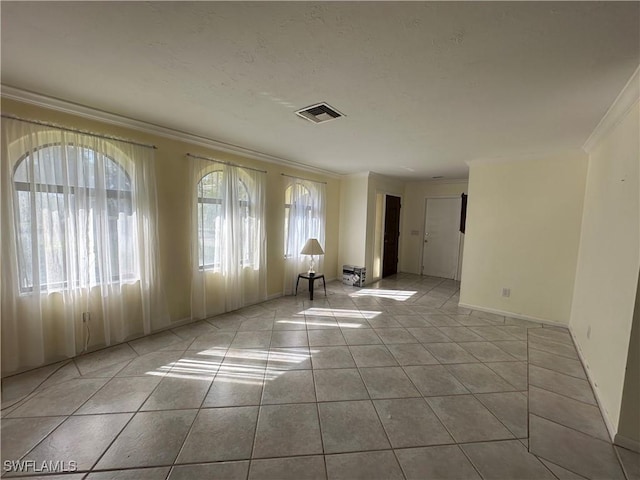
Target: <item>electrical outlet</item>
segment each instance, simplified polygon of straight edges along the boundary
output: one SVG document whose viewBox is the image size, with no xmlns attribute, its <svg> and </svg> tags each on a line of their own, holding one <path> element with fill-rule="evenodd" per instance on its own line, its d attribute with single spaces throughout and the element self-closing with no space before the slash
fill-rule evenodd
<svg viewBox="0 0 640 480">
<path fill-rule="evenodd" d="M 82 322 L 84 323 L 88 323 L 90 320 L 90 312 L 83 312 L 82 315 Z"/>
<path fill-rule="evenodd" d="M 502 297 L 510 297 L 510 288 L 503 287 L 502 290 Z"/>
</svg>

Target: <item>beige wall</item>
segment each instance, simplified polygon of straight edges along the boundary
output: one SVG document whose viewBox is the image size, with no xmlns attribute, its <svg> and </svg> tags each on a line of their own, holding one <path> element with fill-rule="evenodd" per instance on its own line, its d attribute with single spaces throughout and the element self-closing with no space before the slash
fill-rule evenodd
<svg viewBox="0 0 640 480">
<path fill-rule="evenodd" d="M 342 265 L 350 265 L 365 266 L 365 252 L 367 224 L 368 173 L 343 176 L 341 187 L 340 198 L 340 209 L 339 250 L 338 265 L 340 269 L 340 280 Z"/>
<path fill-rule="evenodd" d="M 589 376 L 594 384 L 606 417 L 614 429 L 618 425 L 624 378 L 640 262 L 640 146 L 640 105 L 637 101 L 619 123 L 602 138 L 590 152 L 580 245 L 570 325 L 588 368 Z"/>
<path fill-rule="evenodd" d="M 161 267 L 171 320 L 176 321 L 190 317 L 190 226 L 187 160 L 184 156 L 187 152 L 211 157 L 261 169 L 267 170 L 266 220 L 268 259 L 267 291 L 269 296 L 281 294 L 283 290 L 284 262 L 283 242 L 284 214 L 284 194 L 285 182 L 280 173 L 284 173 L 327 182 L 326 253 L 324 260 L 325 273 L 329 279 L 336 276 L 338 261 L 338 241 L 340 206 L 340 177 L 319 174 L 260 161 L 138 131 L 10 100 L 2 98 L 2 112 L 25 118 L 51 122 L 61 125 L 153 144 L 158 147 L 155 154 L 158 187 L 160 248 Z"/>
<path fill-rule="evenodd" d="M 402 215 L 401 246 L 401 252 L 399 268 L 401 272 L 420 274 L 421 268 L 425 214 L 425 199 L 429 197 L 458 197 L 463 193 L 467 193 L 468 182 L 464 180 L 457 181 L 415 181 L 406 183 Z"/>
<path fill-rule="evenodd" d="M 587 156 L 581 151 L 546 158 L 506 161 L 472 163 L 470 169 L 469 196 L 461 289 L 461 304 L 516 314 L 565 324 L 569 323 L 580 234 L 587 162 Z M 511 295 L 508 299 L 501 296 L 502 287 L 511 288 Z"/>
<path fill-rule="evenodd" d="M 630 447 L 635 447 L 634 450 L 640 453 L 640 279 L 639 277 L 637 288 L 635 305 L 630 337 L 620 415 L 616 440 L 620 445 Z"/>
</svg>

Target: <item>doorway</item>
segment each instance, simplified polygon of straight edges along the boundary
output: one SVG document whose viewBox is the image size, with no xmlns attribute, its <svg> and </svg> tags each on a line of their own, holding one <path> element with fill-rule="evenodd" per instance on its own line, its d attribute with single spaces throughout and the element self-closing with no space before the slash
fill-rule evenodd
<svg viewBox="0 0 640 480">
<path fill-rule="evenodd" d="M 385 201 L 384 239 L 383 252 L 383 267 L 382 276 L 383 278 L 397 273 L 397 269 L 399 248 L 400 218 L 401 198 L 396 196 L 387 195 Z"/>
<path fill-rule="evenodd" d="M 423 245 L 422 274 L 432 276 L 450 279 L 457 278 L 461 234 L 459 230 L 461 209 L 461 198 L 430 198 L 426 199 L 425 223 Z"/>
</svg>

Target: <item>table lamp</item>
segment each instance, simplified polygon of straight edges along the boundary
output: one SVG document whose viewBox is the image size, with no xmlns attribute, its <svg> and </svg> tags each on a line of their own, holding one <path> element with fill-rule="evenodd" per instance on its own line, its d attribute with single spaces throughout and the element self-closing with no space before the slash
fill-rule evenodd
<svg viewBox="0 0 640 480">
<path fill-rule="evenodd" d="M 310 274 L 314 274 L 315 261 L 314 256 L 317 255 L 324 255 L 324 251 L 316 238 L 308 239 L 300 253 L 300 254 L 305 255 L 309 255 L 311 256 L 308 273 Z"/>
</svg>

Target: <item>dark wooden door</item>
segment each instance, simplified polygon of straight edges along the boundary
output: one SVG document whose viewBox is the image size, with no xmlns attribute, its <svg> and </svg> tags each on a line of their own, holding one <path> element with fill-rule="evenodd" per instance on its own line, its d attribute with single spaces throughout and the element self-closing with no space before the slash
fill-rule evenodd
<svg viewBox="0 0 640 480">
<path fill-rule="evenodd" d="M 383 260 L 383 268 L 382 277 L 386 277 L 397 273 L 398 256 L 399 248 L 399 233 L 401 198 L 396 196 L 386 195 L 384 237 Z"/>
</svg>

